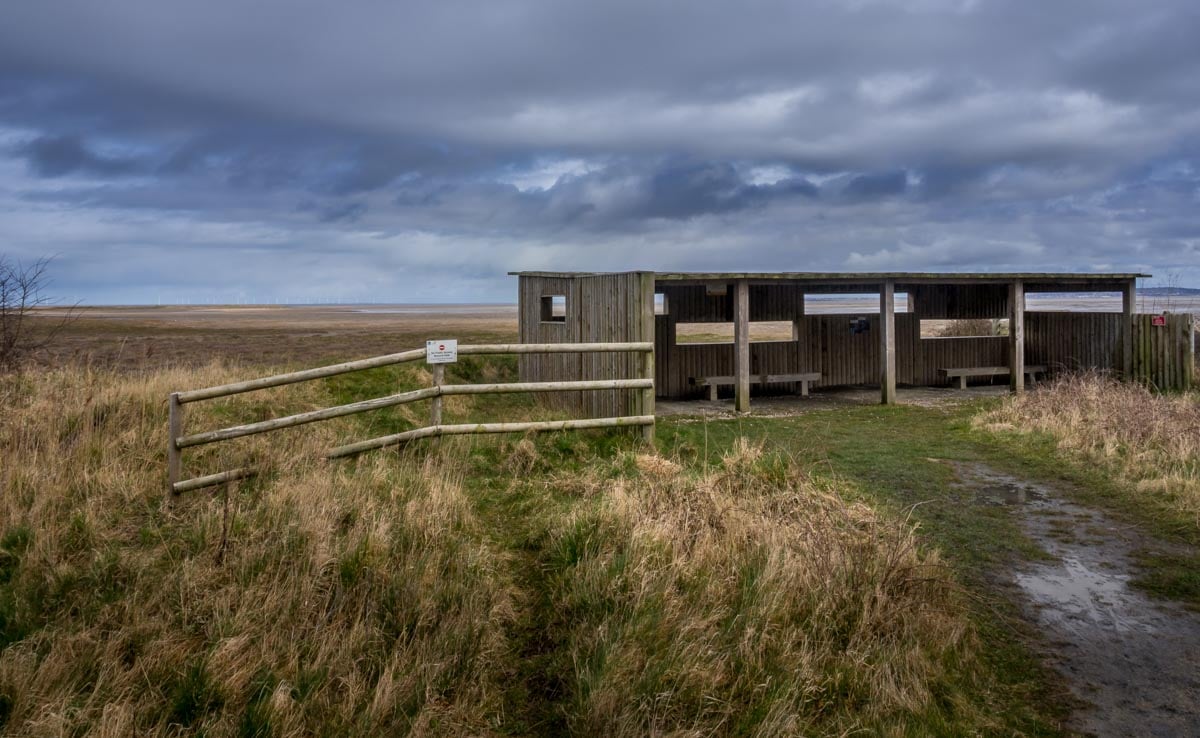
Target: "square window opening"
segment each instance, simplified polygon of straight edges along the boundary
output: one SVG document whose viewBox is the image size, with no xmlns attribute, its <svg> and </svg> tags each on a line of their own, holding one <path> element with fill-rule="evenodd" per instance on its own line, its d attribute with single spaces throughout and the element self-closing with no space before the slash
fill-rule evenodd
<svg viewBox="0 0 1200 738">
<path fill-rule="evenodd" d="M 540 317 L 541 322 L 546 323 L 566 323 L 566 295 L 546 295 L 541 298 Z"/>
</svg>

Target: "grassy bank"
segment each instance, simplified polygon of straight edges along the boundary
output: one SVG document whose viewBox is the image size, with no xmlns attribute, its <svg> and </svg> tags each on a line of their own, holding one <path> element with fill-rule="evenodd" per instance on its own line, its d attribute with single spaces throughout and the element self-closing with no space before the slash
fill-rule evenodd
<svg viewBox="0 0 1200 738">
<path fill-rule="evenodd" d="M 1052 732 L 1032 694 L 1042 677 L 1014 651 L 993 648 L 969 597 L 925 542 L 954 543 L 949 527 L 929 523 L 934 537 L 917 538 L 904 499 L 878 494 L 870 475 L 898 476 L 898 488 L 927 481 L 903 473 L 899 458 L 847 477 L 821 456 L 763 441 L 793 420 L 722 424 L 705 446 L 695 424 L 664 424 L 661 457 L 620 435 L 558 434 L 532 439 L 449 439 L 406 453 L 381 453 L 334 465 L 312 459 L 339 441 L 405 428 L 420 419 L 400 409 L 222 444 L 186 457 L 195 474 L 254 462 L 269 470 L 231 495 L 200 492 L 171 501 L 163 494 L 167 391 L 239 379 L 245 373 L 217 367 L 118 374 L 65 369 L 4 381 L 2 398 L 9 411 L 0 439 L 0 724 L 11 735 L 582 734 L 844 734 L 858 730 L 889 735 Z M 421 381 L 420 369 L 385 370 L 190 406 L 189 428 L 212 428 L 389 392 Z M 520 414 L 522 406 L 506 396 L 492 405 L 455 397 L 447 415 Z M 511 378 L 512 364 L 482 362 L 454 369 L 488 379 Z M 850 421 L 824 430 L 827 440 L 851 433 Z M 849 435 L 836 446 L 851 454 Z"/>
<path fill-rule="evenodd" d="M 1200 394 L 1168 395 L 1154 393 L 1139 385 L 1124 383 L 1096 374 L 1066 376 L 1033 392 L 1009 398 L 977 418 L 975 425 L 997 442 L 1006 452 L 1046 466 L 1052 465 L 1079 482 L 1075 492 L 1086 501 L 1116 511 L 1159 537 L 1185 545 L 1143 551 L 1141 557 L 1147 573 L 1135 583 L 1159 596 L 1200 606 L 1200 556 L 1193 552 L 1200 543 Z"/>
<path fill-rule="evenodd" d="M 1200 397 L 1192 395 L 1165 395 L 1154 393 L 1139 385 L 1124 383 L 1096 374 L 1066 376 L 1036 391 L 1008 399 L 979 419 L 979 426 L 999 436 L 1044 435 L 1053 439 L 1058 451 L 1068 458 L 1099 467 L 1122 483 L 1118 486 L 1135 502 L 1182 529 L 1200 530 Z"/>
<path fill-rule="evenodd" d="M 231 373 L 216 369 L 118 376 L 62 370 L 7 384 L 0 520 L 0 720 L 11 735 L 159 735 L 200 731 L 210 735 L 326 734 L 485 731 L 498 705 L 506 663 L 505 624 L 513 610 L 503 553 L 487 547 L 458 473 L 448 467 L 396 464 L 382 455 L 334 468 L 310 461 L 315 450 L 329 446 L 338 429 L 332 424 L 255 440 L 192 462 L 220 469 L 250 458 L 274 470 L 256 482 L 243 484 L 233 499 L 202 492 L 167 501 L 164 495 L 164 398 L 168 390 L 228 381 Z M 197 424 L 262 416 L 270 404 L 296 411 L 325 402 L 318 388 L 295 388 L 195 409 Z"/>
</svg>

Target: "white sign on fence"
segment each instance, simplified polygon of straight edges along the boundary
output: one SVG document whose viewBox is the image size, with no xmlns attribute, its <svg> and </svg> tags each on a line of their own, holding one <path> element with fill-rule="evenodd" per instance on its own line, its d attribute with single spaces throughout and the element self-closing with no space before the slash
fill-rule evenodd
<svg viewBox="0 0 1200 738">
<path fill-rule="evenodd" d="M 428 364 L 444 364 L 457 362 L 457 339 L 444 339 L 427 341 L 426 346 L 426 359 Z"/>
</svg>

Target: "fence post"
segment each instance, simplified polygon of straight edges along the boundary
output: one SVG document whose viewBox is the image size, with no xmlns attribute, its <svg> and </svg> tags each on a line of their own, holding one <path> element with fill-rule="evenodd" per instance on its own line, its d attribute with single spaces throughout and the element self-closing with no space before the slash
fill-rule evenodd
<svg viewBox="0 0 1200 738">
<path fill-rule="evenodd" d="M 431 404 L 431 425 L 436 427 L 442 424 L 442 396 L 439 394 L 432 399 Z M 432 364 L 433 387 L 440 388 L 444 382 L 445 364 Z"/>
<path fill-rule="evenodd" d="M 650 387 L 642 390 L 641 415 L 655 415 L 655 389 L 653 385 Z M 655 379 L 655 355 L 654 350 L 643 352 L 641 364 L 642 378 Z M 642 436 L 645 443 L 653 444 L 655 437 L 655 424 L 642 426 Z"/>
<path fill-rule="evenodd" d="M 1197 377 L 1196 354 L 1196 343 L 1198 337 L 1196 333 L 1196 314 L 1188 314 L 1184 322 L 1185 342 L 1183 349 L 1184 366 L 1183 368 L 1184 390 L 1191 389 L 1193 384 Z"/>
<path fill-rule="evenodd" d="M 642 353 L 638 363 L 641 369 L 641 378 L 654 381 L 656 372 L 654 347 L 656 341 L 655 288 L 654 273 L 644 272 L 639 275 L 640 279 L 640 331 L 639 340 L 651 343 L 651 349 Z M 654 416 L 655 412 L 655 402 L 656 388 L 652 383 L 651 387 L 641 390 L 640 414 Z M 653 444 L 655 436 L 655 424 L 642 426 L 642 439 L 648 444 Z"/>
<path fill-rule="evenodd" d="M 168 492 L 175 495 L 175 483 L 179 481 L 181 470 L 181 451 L 176 441 L 182 435 L 183 409 L 179 399 L 179 393 L 171 393 L 169 397 L 168 448 Z"/>
</svg>

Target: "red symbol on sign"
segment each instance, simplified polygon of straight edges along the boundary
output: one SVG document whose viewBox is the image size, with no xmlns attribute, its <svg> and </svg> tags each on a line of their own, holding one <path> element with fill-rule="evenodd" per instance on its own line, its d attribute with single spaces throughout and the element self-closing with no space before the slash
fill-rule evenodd
<svg viewBox="0 0 1200 738">
<path fill-rule="evenodd" d="M 1166 326 L 1166 315 L 1157 315 L 1152 317 L 1152 322 L 1151 320 L 1153 326 Z"/>
<path fill-rule="evenodd" d="M 444 344 L 440 344 L 438 348 L 439 351 L 443 351 L 445 350 L 445 346 Z"/>
</svg>

